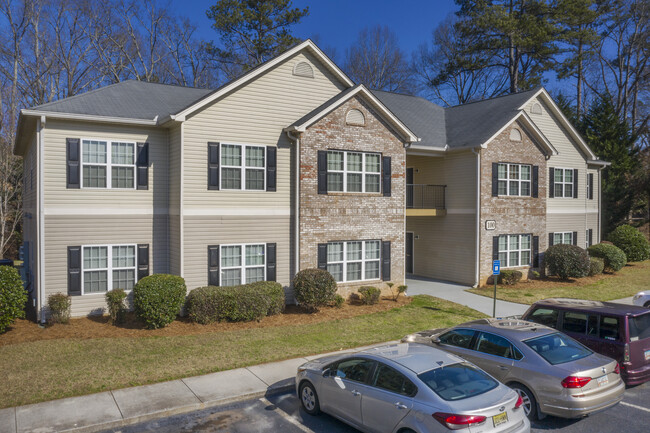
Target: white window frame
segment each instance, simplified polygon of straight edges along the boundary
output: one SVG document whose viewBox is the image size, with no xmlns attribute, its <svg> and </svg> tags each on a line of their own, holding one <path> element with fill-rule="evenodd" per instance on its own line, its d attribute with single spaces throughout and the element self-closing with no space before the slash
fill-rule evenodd
<svg viewBox="0 0 650 433">
<path fill-rule="evenodd" d="M 573 231 L 565 231 L 563 232 L 553 232 L 553 245 L 563 244 L 572 245 L 573 245 L 574 242 L 573 237 Z M 555 240 L 556 235 L 561 235 L 562 237 L 562 241 L 558 243 Z M 568 243 L 564 242 L 566 234 L 570 236 L 570 242 Z"/>
<path fill-rule="evenodd" d="M 81 245 L 81 295 L 104 295 L 109 291 L 113 290 L 113 270 L 125 270 L 134 269 L 134 286 L 138 281 L 138 251 L 137 244 L 90 244 L 90 245 Z M 107 247 L 107 268 L 100 268 L 84 269 L 84 262 L 85 248 L 90 248 L 93 247 Z M 85 272 L 97 271 L 107 271 L 107 292 L 99 292 L 85 293 Z M 113 247 L 134 247 L 134 267 L 123 267 L 113 268 L 112 263 L 113 256 L 112 251 Z M 131 289 L 124 289 L 126 293 L 131 293 Z"/>
<path fill-rule="evenodd" d="M 531 197 L 532 193 L 532 176 L 533 178 L 532 169 L 532 165 L 528 164 L 508 163 L 498 163 L 499 166 L 506 166 L 505 178 L 500 178 L 498 174 L 499 172 L 497 167 L 497 182 L 506 182 L 506 194 L 497 194 L 500 196 L 508 196 L 527 197 Z M 518 179 L 510 179 L 511 167 L 515 166 L 519 167 L 518 175 Z M 530 178 L 526 180 L 521 179 L 522 173 L 521 167 L 529 167 L 529 174 Z M 521 193 L 521 185 L 525 182 L 529 184 L 529 193 L 525 195 Z M 510 194 L 510 183 L 517 183 L 517 194 Z M 497 185 L 497 192 L 498 190 L 498 183 Z"/>
<path fill-rule="evenodd" d="M 554 184 L 554 198 L 573 198 L 573 192 L 575 189 L 575 173 L 574 169 L 570 168 L 559 168 L 555 167 L 554 170 L 554 176 L 557 171 L 560 170 L 562 171 L 562 182 L 558 182 L 553 178 Z M 572 171 L 572 182 L 566 182 L 565 180 L 565 171 Z M 555 186 L 562 183 L 562 196 L 556 195 Z M 567 196 L 566 193 L 566 185 L 571 185 L 571 194 Z"/>
<path fill-rule="evenodd" d="M 339 193 L 348 193 L 348 174 L 361 174 L 362 184 L 361 191 L 352 191 L 351 194 L 382 194 L 382 154 L 375 152 L 368 152 L 348 150 L 338 150 L 332 149 L 327 151 L 327 153 L 343 153 L 343 170 L 333 170 L 329 169 L 329 164 L 327 164 L 327 173 L 343 173 L 343 191 L 330 191 L 328 186 L 328 192 Z M 362 154 L 361 171 L 354 171 L 348 170 L 348 153 Z M 367 155 L 375 155 L 379 157 L 379 172 L 366 171 L 366 159 Z M 377 175 L 379 178 L 379 190 L 370 192 L 366 191 L 366 175 Z"/>
<path fill-rule="evenodd" d="M 506 250 L 502 250 L 498 247 L 499 258 L 501 253 L 505 253 L 506 257 L 505 263 L 502 260 L 501 268 L 516 268 L 530 266 L 532 265 L 533 257 L 533 238 L 532 234 L 505 234 L 498 237 L 506 236 Z M 518 242 L 519 249 L 510 250 L 510 238 L 515 236 L 519 237 Z M 517 252 L 519 265 L 510 265 L 510 253 Z M 521 238 L 527 236 L 531 240 L 529 241 L 530 248 L 526 249 L 522 249 L 522 245 Z M 530 252 L 529 253 L 529 262 L 522 265 L 521 253 L 526 251 Z"/>
<path fill-rule="evenodd" d="M 381 240 L 375 239 L 371 239 L 369 240 L 359 240 L 337 241 L 331 241 L 326 245 L 341 243 L 343 244 L 343 260 L 330 262 L 328 256 L 327 266 L 331 265 L 342 264 L 342 280 L 336 283 L 348 283 L 366 281 L 381 281 L 382 245 Z M 361 253 L 361 260 L 352 260 L 348 261 L 347 254 L 348 243 L 352 243 L 354 242 L 361 242 L 362 246 Z M 347 280 L 347 267 L 348 263 L 358 263 L 361 262 L 361 273 L 362 279 L 358 280 Z M 366 242 L 379 242 L 379 259 L 366 259 Z M 366 264 L 368 262 L 378 262 L 379 278 L 367 279 L 365 278 Z"/>
<path fill-rule="evenodd" d="M 137 142 L 130 140 L 95 138 L 87 138 L 81 138 L 79 151 L 80 155 L 80 187 L 84 189 L 105 190 L 111 189 L 120 190 L 135 190 L 137 187 Z M 106 158 L 106 163 L 85 163 L 83 155 L 83 145 L 84 141 L 98 141 L 107 143 Z M 92 187 L 84 185 L 84 166 L 102 166 L 106 167 L 106 187 Z M 129 167 L 133 168 L 133 188 L 120 188 L 112 186 L 112 166 L 119 167 Z M 133 164 L 122 164 L 112 163 L 112 143 L 127 143 L 133 145 Z"/>
<path fill-rule="evenodd" d="M 585 249 L 589 248 L 590 247 L 589 242 L 589 229 L 586 229 L 585 234 Z"/>
<path fill-rule="evenodd" d="M 267 252 L 266 243 L 245 243 L 243 244 L 227 244 L 219 245 L 219 286 L 223 285 L 222 282 L 223 271 L 226 270 L 239 269 L 241 277 L 239 285 L 246 284 L 246 268 L 258 268 L 262 267 L 264 272 L 264 276 L 262 281 L 266 281 L 267 275 Z M 223 258 L 223 247 L 241 247 L 241 261 L 240 266 L 232 266 L 226 267 L 222 266 L 221 261 Z M 246 265 L 246 246 L 262 246 L 263 250 L 263 258 L 264 260 L 262 265 Z"/>
<path fill-rule="evenodd" d="M 254 191 L 252 192 L 266 191 L 267 171 L 267 167 L 268 163 L 267 158 L 267 145 L 245 143 L 221 142 L 219 145 L 219 190 L 226 191 Z M 222 164 L 223 150 L 223 145 L 237 146 L 241 148 L 241 166 L 236 166 L 226 165 Z M 241 182 L 239 189 L 233 188 L 223 188 L 222 182 L 224 177 L 223 172 L 223 168 L 235 169 L 239 169 Z M 264 163 L 262 167 L 246 166 L 246 147 L 254 147 L 263 149 L 263 153 Z M 263 171 L 263 187 L 260 189 L 246 189 L 246 170 L 250 169 Z"/>
</svg>

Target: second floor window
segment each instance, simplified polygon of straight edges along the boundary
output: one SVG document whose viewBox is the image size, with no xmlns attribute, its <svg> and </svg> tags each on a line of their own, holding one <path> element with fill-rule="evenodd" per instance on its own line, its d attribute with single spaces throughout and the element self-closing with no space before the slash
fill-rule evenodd
<svg viewBox="0 0 650 433">
<path fill-rule="evenodd" d="M 531 196 L 531 165 L 500 163 L 498 165 L 498 195 L 519 196 Z"/>
<path fill-rule="evenodd" d="M 381 166 L 381 155 L 374 153 L 357 152 L 347 151 L 328 151 L 327 156 L 327 192 L 357 192 L 380 193 Z"/>
<path fill-rule="evenodd" d="M 554 197 L 558 198 L 563 197 L 573 198 L 574 184 L 574 170 L 570 169 L 554 168 Z"/>
<path fill-rule="evenodd" d="M 261 146 L 248 146 L 232 144 L 221 144 L 221 189 L 225 190 L 229 189 L 240 190 L 265 190 L 265 147 Z"/>
<path fill-rule="evenodd" d="M 102 140 L 93 140 L 87 139 L 82 141 L 82 187 L 87 188 L 110 188 L 131 189 L 135 188 L 135 142 L 129 142 Z"/>
</svg>

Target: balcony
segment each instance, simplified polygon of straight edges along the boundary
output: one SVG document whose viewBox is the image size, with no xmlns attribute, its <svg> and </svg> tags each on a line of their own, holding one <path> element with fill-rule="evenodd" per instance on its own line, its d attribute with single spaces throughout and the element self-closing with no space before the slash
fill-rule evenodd
<svg viewBox="0 0 650 433">
<path fill-rule="evenodd" d="M 445 200 L 445 193 L 446 185 L 434 185 L 412 184 L 406 184 L 406 216 L 441 216 L 446 215 Z"/>
</svg>

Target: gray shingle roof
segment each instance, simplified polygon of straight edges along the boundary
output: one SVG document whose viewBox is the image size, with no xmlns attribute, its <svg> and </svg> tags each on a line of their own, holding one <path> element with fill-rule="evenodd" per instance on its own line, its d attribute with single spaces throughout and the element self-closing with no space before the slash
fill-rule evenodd
<svg viewBox="0 0 650 433">
<path fill-rule="evenodd" d="M 211 93 L 212 89 L 202 89 L 145 82 L 133 80 L 128 80 L 64 99 L 37 106 L 31 109 L 39 111 L 69 113 L 124 118 L 152 120 L 157 116 L 162 118 L 170 114 L 174 114 L 196 101 Z"/>
</svg>

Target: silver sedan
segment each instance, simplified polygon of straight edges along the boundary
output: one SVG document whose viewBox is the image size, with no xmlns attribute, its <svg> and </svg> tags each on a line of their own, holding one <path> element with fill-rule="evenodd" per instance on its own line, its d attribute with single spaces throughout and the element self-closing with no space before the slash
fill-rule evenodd
<svg viewBox="0 0 650 433">
<path fill-rule="evenodd" d="M 642 291 L 633 296 L 633 304 L 639 306 L 650 308 L 650 291 Z"/>
<path fill-rule="evenodd" d="M 303 408 L 308 414 L 315 415 L 323 411 L 362 431 L 375 433 L 386 432 L 415 433 L 442 432 L 468 428 L 474 432 L 507 432 L 521 433 L 530 431 L 530 425 L 522 408 L 523 401 L 514 391 L 503 385 L 485 372 L 461 358 L 428 346 L 417 344 L 399 344 L 372 349 L 357 353 L 330 356 L 311 361 L 299 367 L 296 379 L 296 389 Z"/>
</svg>

